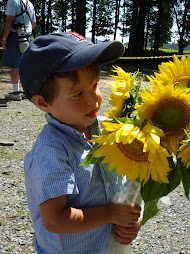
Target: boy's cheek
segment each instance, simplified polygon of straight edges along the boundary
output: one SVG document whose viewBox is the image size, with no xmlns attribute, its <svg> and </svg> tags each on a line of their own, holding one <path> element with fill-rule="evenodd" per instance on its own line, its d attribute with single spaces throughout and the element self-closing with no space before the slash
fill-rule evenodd
<svg viewBox="0 0 190 254">
<path fill-rule="evenodd" d="M 99 90 L 99 105 L 101 105 L 102 101 L 102 94 Z"/>
</svg>

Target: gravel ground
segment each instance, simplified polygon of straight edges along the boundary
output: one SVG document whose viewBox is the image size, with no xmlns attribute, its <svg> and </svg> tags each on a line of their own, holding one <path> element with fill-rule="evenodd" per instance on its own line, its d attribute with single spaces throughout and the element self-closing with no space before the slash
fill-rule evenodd
<svg viewBox="0 0 190 254">
<path fill-rule="evenodd" d="M 37 136 L 45 122 L 42 112 L 35 107 L 32 103 L 27 100 L 17 101 L 4 101 L 4 93 L 11 91 L 10 80 L 8 74 L 8 70 L 5 69 L 0 72 L 0 187 L 1 185 L 0 196 L 0 253 L 5 254 L 12 253 L 27 254 L 35 253 L 32 242 L 32 229 L 30 216 L 28 211 L 24 185 L 23 162 L 24 155 L 30 150 Z M 190 254 L 190 201 L 184 196 L 181 185 L 176 190 L 169 194 L 172 204 L 168 206 L 160 205 L 161 209 L 159 213 L 142 227 L 137 237 L 132 244 L 133 249 L 133 253 L 144 254 L 142 253 L 153 254 L 155 253 L 160 254 Z M 104 74 L 100 83 L 103 93 L 103 101 L 101 114 L 108 108 L 107 95 L 110 91 L 110 87 L 106 85 L 110 80 L 110 76 L 106 76 L 106 73 L 101 73 Z"/>
</svg>

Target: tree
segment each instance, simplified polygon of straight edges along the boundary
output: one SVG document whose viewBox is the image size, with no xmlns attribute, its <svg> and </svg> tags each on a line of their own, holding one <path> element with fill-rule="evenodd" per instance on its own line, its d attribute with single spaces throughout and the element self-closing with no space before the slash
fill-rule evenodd
<svg viewBox="0 0 190 254">
<path fill-rule="evenodd" d="M 142 55 L 144 44 L 144 36 L 145 24 L 146 10 L 147 0 L 133 0 L 133 7 L 132 18 L 131 22 L 130 35 L 128 47 L 128 52 L 129 56 L 140 55 Z"/>
<path fill-rule="evenodd" d="M 66 0 L 64 1 L 62 0 L 61 3 L 61 14 L 62 26 L 62 30 L 65 31 L 66 31 L 67 23 L 67 1 Z"/>
<path fill-rule="evenodd" d="M 49 0 L 48 3 L 48 12 L 46 26 L 46 33 L 49 34 L 47 33 L 52 32 L 52 17 L 51 12 L 52 0 Z"/>
<path fill-rule="evenodd" d="M 84 36 L 85 36 L 86 22 L 86 0 L 77 0 L 76 13 L 76 20 L 75 31 Z"/>
<path fill-rule="evenodd" d="M 98 0 L 97 3 L 96 21 L 95 28 L 96 36 L 106 36 L 106 40 L 108 40 L 109 35 L 113 34 L 113 18 L 112 16 L 113 12 L 112 5 L 113 7 L 113 2 L 108 0 Z"/>
<path fill-rule="evenodd" d="M 132 22 L 132 12 L 133 8 L 132 1 L 130 0 L 125 0 L 121 3 L 120 18 L 121 16 L 120 21 L 118 28 L 120 29 L 122 37 L 122 42 L 124 39 L 124 38 L 129 36 L 131 28 Z"/>
<path fill-rule="evenodd" d="M 174 3 L 173 6 L 174 12 L 176 20 L 176 21 L 179 37 L 179 41 L 178 52 L 179 54 L 183 54 L 183 48 L 189 44 L 190 36 L 190 0 L 185 0 L 181 1 L 177 0 L 175 5 Z"/>
<path fill-rule="evenodd" d="M 57 0 L 54 5 L 53 12 L 54 13 L 53 17 L 54 17 L 53 21 L 54 25 L 58 28 L 59 31 L 66 31 L 67 27 L 67 23 L 68 21 L 67 19 L 69 14 L 70 8 L 70 0 Z"/>
<path fill-rule="evenodd" d="M 163 8 L 163 1 L 165 0 L 159 0 L 158 3 L 158 10 L 157 21 L 155 27 L 156 27 L 155 32 L 154 48 L 154 50 L 157 54 L 158 51 L 160 42 L 159 41 L 160 37 L 159 33 L 160 35 L 161 20 Z"/>
<path fill-rule="evenodd" d="M 147 16 L 146 20 L 145 35 L 145 40 L 144 45 L 145 43 L 144 47 L 146 51 L 148 44 L 149 33 L 150 25 L 151 8 L 150 5 L 148 5 L 147 8 Z"/>
<path fill-rule="evenodd" d="M 93 0 L 93 13 L 92 28 L 92 42 L 95 43 L 95 37 L 96 23 L 96 12 L 97 4 L 97 0 Z"/>
<path fill-rule="evenodd" d="M 116 39 L 116 35 L 119 21 L 119 17 L 120 9 L 121 0 L 115 0 L 115 21 L 114 36 L 114 41 Z"/>
<path fill-rule="evenodd" d="M 137 55 L 141 55 L 143 54 L 144 44 L 145 25 L 146 12 L 147 0 L 140 0 L 139 12 L 138 19 L 138 24 L 136 33 L 135 48 L 135 54 Z"/>
<path fill-rule="evenodd" d="M 154 36 L 154 50 L 157 55 L 159 48 L 159 47 L 171 40 L 171 33 L 170 31 L 173 25 L 172 10 L 172 1 L 170 0 L 159 0 L 158 3 L 158 9 L 156 21 L 155 25 Z"/>
<path fill-rule="evenodd" d="M 0 1 L 0 23 L 3 30 L 3 28 L 5 23 L 6 17 L 5 12 L 6 6 L 6 2 L 4 1 Z"/>
<path fill-rule="evenodd" d="M 133 56 L 134 54 L 134 50 L 135 52 L 134 46 L 136 38 L 137 29 L 138 21 L 138 15 L 140 0 L 133 0 L 132 5 L 132 16 L 130 28 L 130 34 L 128 48 L 128 52 L 129 56 Z"/>
<path fill-rule="evenodd" d="M 41 11 L 41 33 L 42 35 L 46 34 L 45 27 L 45 15 L 46 17 L 45 13 L 45 9 L 46 1 L 44 0 L 41 1 L 42 6 Z"/>
</svg>

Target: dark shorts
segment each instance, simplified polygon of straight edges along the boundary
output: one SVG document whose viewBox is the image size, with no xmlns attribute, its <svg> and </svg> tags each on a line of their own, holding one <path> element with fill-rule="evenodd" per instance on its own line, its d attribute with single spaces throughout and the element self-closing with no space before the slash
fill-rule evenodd
<svg viewBox="0 0 190 254">
<path fill-rule="evenodd" d="M 2 65 L 8 67 L 14 68 L 18 68 L 19 63 L 20 59 L 19 43 L 18 36 L 16 32 L 11 32 L 8 37 L 7 40 L 7 50 L 3 50 L 2 55 Z"/>
<path fill-rule="evenodd" d="M 3 50 L 2 55 L 2 65 L 8 67 L 14 68 L 18 68 L 20 59 L 20 55 L 19 44 L 18 36 L 16 32 L 11 32 L 8 37 L 7 40 L 7 50 Z M 27 37 L 27 39 L 28 41 L 30 37 L 29 36 L 25 36 Z"/>
</svg>

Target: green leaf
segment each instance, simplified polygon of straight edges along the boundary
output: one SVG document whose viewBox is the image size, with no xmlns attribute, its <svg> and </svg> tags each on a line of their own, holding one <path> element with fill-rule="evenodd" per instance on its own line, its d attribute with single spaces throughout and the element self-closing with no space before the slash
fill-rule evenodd
<svg viewBox="0 0 190 254">
<path fill-rule="evenodd" d="M 102 157 L 95 158 L 93 154 L 99 147 L 97 147 L 97 144 L 96 146 L 92 148 L 85 158 L 84 161 L 79 165 L 81 166 L 93 164 L 98 164 L 102 162 L 104 158 L 104 156 Z"/>
<path fill-rule="evenodd" d="M 189 199 L 190 182 L 190 168 L 186 169 L 185 169 L 184 165 L 181 161 L 181 159 L 177 159 L 177 164 L 176 166 L 178 169 L 181 179 L 184 189 L 185 194 L 188 199 Z"/>
<path fill-rule="evenodd" d="M 145 185 L 141 187 L 141 194 L 144 201 L 147 202 L 155 199 L 159 199 L 160 197 L 165 196 L 176 188 L 180 183 L 180 176 L 178 170 L 175 165 L 172 159 L 173 158 L 168 158 L 170 163 L 170 168 L 172 168 L 174 169 L 170 171 L 168 176 L 169 182 L 169 184 L 165 183 L 160 183 L 153 181 L 151 177 L 149 179 Z"/>
<path fill-rule="evenodd" d="M 190 133 L 187 127 L 187 130 L 184 130 L 186 134 L 188 139 L 190 139 Z"/>
<path fill-rule="evenodd" d="M 150 200 L 152 201 L 145 202 L 144 213 L 142 223 L 143 226 L 145 223 L 146 222 L 157 214 L 159 211 L 160 210 L 157 205 L 159 199 L 154 199 L 156 200 Z"/>
</svg>

